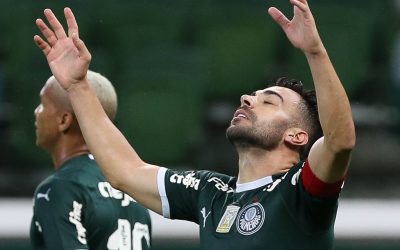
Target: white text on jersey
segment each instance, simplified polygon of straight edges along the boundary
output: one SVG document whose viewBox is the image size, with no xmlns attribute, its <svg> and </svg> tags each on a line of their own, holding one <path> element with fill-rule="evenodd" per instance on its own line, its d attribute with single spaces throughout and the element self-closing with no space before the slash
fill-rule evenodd
<svg viewBox="0 0 400 250">
<path fill-rule="evenodd" d="M 134 202 L 134 199 L 128 195 L 119 190 L 112 187 L 110 183 L 106 182 L 99 182 L 98 185 L 99 190 L 102 196 L 106 198 L 112 198 L 120 200 L 122 200 L 121 202 L 121 206 L 124 207 L 128 206 L 131 203 L 129 202 Z"/>
<path fill-rule="evenodd" d="M 173 183 L 182 184 L 186 186 L 186 188 L 190 188 L 189 187 L 196 189 L 194 190 L 198 190 L 198 185 L 199 187 L 200 180 L 194 177 L 195 173 L 190 173 L 185 176 L 183 175 L 173 174 L 170 178 L 170 182 Z"/>
</svg>

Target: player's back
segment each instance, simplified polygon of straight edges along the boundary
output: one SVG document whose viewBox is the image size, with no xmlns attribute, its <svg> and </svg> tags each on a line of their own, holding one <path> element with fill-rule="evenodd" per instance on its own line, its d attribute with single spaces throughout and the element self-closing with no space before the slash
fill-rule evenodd
<svg viewBox="0 0 400 250">
<path fill-rule="evenodd" d="M 49 249 L 66 249 L 71 248 L 88 249 L 142 249 L 148 249 L 151 244 L 150 234 L 151 230 L 150 216 L 147 209 L 138 204 L 129 196 L 114 188 L 108 183 L 91 155 L 82 155 L 66 161 L 58 170 L 39 185 L 35 193 L 35 200 L 34 215 L 31 228 L 31 236 L 34 247 Z"/>
</svg>

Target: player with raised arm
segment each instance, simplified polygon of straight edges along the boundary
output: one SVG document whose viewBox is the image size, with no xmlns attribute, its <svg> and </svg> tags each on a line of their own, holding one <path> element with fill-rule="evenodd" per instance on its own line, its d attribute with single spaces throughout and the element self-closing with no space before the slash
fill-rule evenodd
<svg viewBox="0 0 400 250">
<path fill-rule="evenodd" d="M 200 240 L 202 249 L 327 249 L 332 249 L 334 236 L 333 230 L 339 194 L 350 162 L 351 152 L 355 145 L 355 131 L 349 101 L 320 38 L 311 12 L 306 0 L 291 0 L 295 13 L 291 21 L 275 7 L 269 8 L 268 13 L 282 28 L 291 43 L 304 53 L 309 65 L 315 86 L 315 92 L 303 90 L 301 82 L 280 77 L 272 86 L 241 97 L 241 104 L 235 113 L 226 134 L 236 148 L 239 156 L 239 170 L 237 178 L 209 171 L 176 171 L 149 164 L 142 160 L 121 133 L 106 116 L 94 92 L 88 83 L 86 75 L 92 57 L 78 34 L 78 26 L 71 10 L 67 7 L 64 12 L 68 26 L 67 34 L 51 10 L 44 10 L 49 26 L 39 19 L 35 22 L 45 38 L 35 35 L 34 40 L 45 55 L 55 77 L 67 92 L 88 145 L 109 181 L 117 188 L 125 191 L 142 204 L 167 218 L 188 220 L 198 223 L 200 228 Z M 323 136 L 319 137 L 321 129 Z"/>
</svg>

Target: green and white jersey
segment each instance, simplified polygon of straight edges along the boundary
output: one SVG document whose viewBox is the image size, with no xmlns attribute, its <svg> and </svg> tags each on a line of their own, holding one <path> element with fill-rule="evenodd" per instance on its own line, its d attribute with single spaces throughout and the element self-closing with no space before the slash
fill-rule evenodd
<svg viewBox="0 0 400 250">
<path fill-rule="evenodd" d="M 34 204 L 30 235 L 32 245 L 34 249 L 124 249 L 131 250 L 150 249 L 151 243 L 151 223 L 148 210 L 137 203 L 129 196 L 114 188 L 108 183 L 91 155 L 82 155 L 66 161 L 57 171 L 42 182 L 37 188 L 34 195 Z"/>
<path fill-rule="evenodd" d="M 269 176 L 250 183 L 236 184 L 236 178 L 209 171 L 175 171 L 163 168 L 158 172 L 158 183 L 164 217 L 192 221 L 199 224 L 201 249 L 253 249 L 251 250 L 262 249 L 286 250 L 290 249 L 325 250 L 333 249 L 333 243 L 334 237 L 333 230 L 337 209 L 337 201 L 338 195 L 332 198 L 319 198 L 311 195 L 305 190 L 300 177 L 304 163 L 301 162 L 290 169 L 285 175 L 278 176 Z"/>
</svg>

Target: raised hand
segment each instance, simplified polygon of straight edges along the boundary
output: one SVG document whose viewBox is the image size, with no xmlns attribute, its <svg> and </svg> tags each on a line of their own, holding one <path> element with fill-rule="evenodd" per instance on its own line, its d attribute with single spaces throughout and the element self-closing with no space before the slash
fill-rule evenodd
<svg viewBox="0 0 400 250">
<path fill-rule="evenodd" d="M 63 27 L 52 11 L 49 9 L 44 9 L 44 14 L 50 26 L 50 27 L 41 19 L 36 19 L 36 24 L 43 35 L 44 39 L 38 35 L 34 35 L 34 41 L 36 44 L 42 51 L 46 57 L 51 70 L 53 74 L 63 88 L 67 90 L 71 88 L 76 83 L 80 82 L 85 78 L 91 59 L 91 55 L 82 40 L 79 39 L 78 25 L 70 8 L 65 8 L 64 13 L 67 23 L 68 29 L 68 33 L 67 35 Z"/>
<path fill-rule="evenodd" d="M 294 16 L 290 21 L 281 11 L 274 7 L 269 8 L 268 11 L 271 16 L 281 27 L 290 41 L 295 47 L 300 49 L 305 53 L 314 54 L 319 52 L 324 49 L 323 45 L 319 36 L 313 16 L 308 5 L 307 0 L 290 0 L 294 7 Z"/>
</svg>

